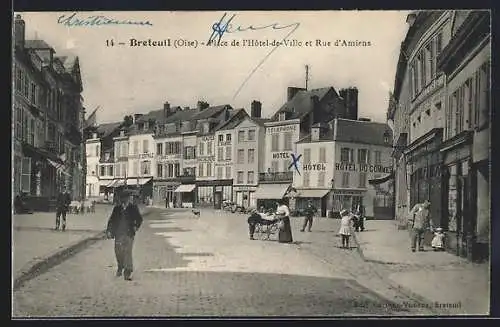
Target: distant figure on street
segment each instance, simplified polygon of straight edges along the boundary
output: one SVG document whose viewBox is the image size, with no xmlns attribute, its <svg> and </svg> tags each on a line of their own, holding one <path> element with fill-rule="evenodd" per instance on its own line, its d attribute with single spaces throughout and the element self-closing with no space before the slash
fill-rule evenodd
<svg viewBox="0 0 500 327">
<path fill-rule="evenodd" d="M 58 230 L 60 226 L 60 221 L 62 215 L 62 231 L 65 231 L 66 227 L 66 216 L 71 202 L 71 198 L 65 187 L 63 187 L 57 197 L 56 202 L 56 223 L 55 230 Z"/>
<path fill-rule="evenodd" d="M 308 232 L 311 232 L 311 229 L 313 221 L 313 217 L 316 213 L 317 212 L 317 208 L 313 206 L 312 202 L 313 201 L 309 200 L 307 206 L 305 210 L 305 217 L 302 229 L 299 231 L 304 232 L 307 226 L 308 226 Z"/>
<path fill-rule="evenodd" d="M 143 221 L 143 219 L 136 204 L 131 203 L 130 198 L 130 194 L 126 191 L 120 192 L 119 199 L 120 203 L 114 207 L 107 225 L 107 238 L 115 238 L 115 253 L 117 262 L 117 266 L 116 276 L 119 277 L 123 275 L 125 280 L 132 280 L 133 265 L 132 254 L 134 238 L 137 230 L 139 229 Z"/>
<path fill-rule="evenodd" d="M 290 221 L 290 211 L 288 207 L 285 203 L 284 199 L 280 199 L 278 202 L 278 206 L 276 211 L 276 215 L 281 221 L 280 228 L 278 236 L 278 241 L 281 243 L 292 243 L 293 241 L 291 226 Z"/>
<path fill-rule="evenodd" d="M 425 200 L 424 203 L 417 204 L 411 209 L 409 217 L 409 226 L 411 241 L 411 251 L 415 253 L 418 243 L 418 251 L 424 251 L 424 243 L 423 245 L 425 231 L 430 228 L 432 231 L 432 222 L 430 219 L 430 213 L 429 208 L 431 203 L 427 200 Z"/>
<path fill-rule="evenodd" d="M 444 249 L 444 241 L 445 235 L 442 229 L 443 228 L 436 228 L 434 234 L 434 236 L 432 240 L 431 245 L 434 251 L 443 251 Z"/>
<path fill-rule="evenodd" d="M 355 213 L 355 226 L 354 224 L 355 230 L 356 232 L 363 231 L 364 231 L 365 227 L 364 228 L 365 211 L 364 206 L 360 203 L 356 206 Z"/>
<path fill-rule="evenodd" d="M 344 248 L 349 249 L 350 247 L 349 243 L 351 234 L 351 228 L 353 221 L 354 217 L 353 216 L 349 211 L 344 209 L 340 211 L 341 219 L 341 223 L 339 231 L 340 236 L 341 234 L 342 242 L 342 248 Z"/>
</svg>

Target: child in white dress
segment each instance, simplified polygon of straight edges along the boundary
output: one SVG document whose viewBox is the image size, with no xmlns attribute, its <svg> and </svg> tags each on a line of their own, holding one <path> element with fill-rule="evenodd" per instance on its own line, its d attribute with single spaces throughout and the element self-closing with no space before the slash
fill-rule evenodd
<svg viewBox="0 0 500 327">
<path fill-rule="evenodd" d="M 345 209 L 340 212 L 341 218 L 341 223 L 339 233 L 341 235 L 342 241 L 342 248 L 349 248 L 349 239 L 351 235 L 351 225 L 353 218 L 353 216 Z"/>
<path fill-rule="evenodd" d="M 440 251 L 444 250 L 444 239 L 445 235 L 442 229 L 443 228 L 436 228 L 435 232 L 434 233 L 434 237 L 431 242 L 431 245 L 435 252 L 436 251 Z"/>
</svg>

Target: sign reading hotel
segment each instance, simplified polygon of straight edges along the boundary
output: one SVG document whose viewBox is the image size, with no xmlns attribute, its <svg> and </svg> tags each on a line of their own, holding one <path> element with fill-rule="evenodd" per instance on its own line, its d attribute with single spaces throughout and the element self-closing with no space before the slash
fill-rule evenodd
<svg viewBox="0 0 500 327">
<path fill-rule="evenodd" d="M 326 169 L 326 165 L 323 163 L 318 163 L 316 164 L 304 164 L 303 166 L 303 170 L 306 171 L 325 171 Z"/>
<path fill-rule="evenodd" d="M 272 158 L 275 159 L 287 159 L 291 158 L 291 153 L 287 152 L 274 152 L 276 153 L 272 153 Z"/>
<path fill-rule="evenodd" d="M 296 130 L 297 126 L 297 124 L 292 124 L 294 125 L 289 125 L 273 127 L 268 127 L 266 130 L 267 134 L 276 134 L 284 132 L 292 132 Z"/>
<path fill-rule="evenodd" d="M 335 170 L 344 171 L 349 171 L 356 172 L 354 171 L 362 172 L 383 173 L 391 173 L 392 171 L 392 167 L 384 167 L 381 165 L 358 164 L 352 163 L 336 163 L 335 166 Z"/>
</svg>

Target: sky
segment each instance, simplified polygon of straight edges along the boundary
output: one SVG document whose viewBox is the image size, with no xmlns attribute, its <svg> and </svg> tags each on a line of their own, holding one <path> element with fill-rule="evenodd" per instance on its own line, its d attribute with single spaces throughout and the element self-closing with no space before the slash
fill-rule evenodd
<svg viewBox="0 0 500 327">
<path fill-rule="evenodd" d="M 262 101 L 262 116 L 271 116 L 285 101 L 288 86 L 305 87 L 305 65 L 309 66 L 309 89 L 332 86 L 337 90 L 354 85 L 359 90 L 358 107 L 359 116 L 384 123 L 389 94 L 393 86 L 400 45 L 407 31 L 406 11 L 318 11 L 226 12 L 209 11 L 205 12 L 74 12 L 54 12 L 20 13 L 26 23 L 26 39 L 43 39 L 56 50 L 56 55 L 72 54 L 79 57 L 84 90 L 82 94 L 88 116 L 98 105 L 97 118 L 98 123 L 121 121 L 126 114 L 143 113 L 162 108 L 166 100 L 173 106 L 195 107 L 198 100 L 203 100 L 212 105 L 230 104 L 234 108 L 246 108 L 248 113 L 253 100 Z M 130 47 L 130 39 L 159 41 L 169 39 L 172 44 L 181 45 L 181 40 L 193 42 L 198 46 L 172 47 Z M 120 22 L 124 21 L 150 23 L 145 25 L 127 24 L 68 26 L 67 22 L 89 21 L 89 16 L 102 16 Z M 269 41 L 280 41 L 289 34 L 288 39 L 302 42 L 301 46 L 242 46 L 242 40 Z M 221 30 L 232 16 L 230 25 L 220 40 L 228 43 L 217 47 L 204 45 L 211 36 L 215 23 L 220 22 Z M 364 41 L 365 46 L 335 46 L 338 41 Z M 106 40 L 113 40 L 114 46 L 107 46 Z M 230 46 L 233 41 L 240 42 L 239 46 Z M 256 30 L 247 30 L 252 25 Z M 315 43 L 321 39 L 321 46 Z M 330 46 L 322 44 L 330 41 Z"/>
</svg>

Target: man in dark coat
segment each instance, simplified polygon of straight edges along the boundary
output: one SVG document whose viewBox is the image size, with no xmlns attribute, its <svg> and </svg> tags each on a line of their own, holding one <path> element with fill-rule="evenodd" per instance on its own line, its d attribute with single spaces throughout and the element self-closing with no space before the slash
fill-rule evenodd
<svg viewBox="0 0 500 327">
<path fill-rule="evenodd" d="M 62 215 L 62 231 L 65 231 L 66 225 L 66 216 L 69 209 L 69 206 L 71 202 L 71 198 L 69 194 L 66 190 L 64 186 L 61 191 L 58 195 L 56 201 L 56 224 L 55 229 L 58 230 L 60 225 L 60 219 Z"/>
<path fill-rule="evenodd" d="M 125 280 L 132 280 L 131 275 L 133 271 L 133 264 L 132 255 L 133 243 L 136 231 L 139 229 L 143 221 L 143 219 L 136 204 L 133 204 L 130 199 L 130 193 L 124 191 L 119 194 L 119 203 L 114 207 L 107 226 L 107 238 L 115 238 L 115 253 L 118 267 L 116 274 L 118 277 L 123 275 Z"/>
<path fill-rule="evenodd" d="M 311 199 L 310 201 L 309 199 L 308 204 L 305 210 L 305 217 L 302 229 L 299 231 L 304 232 L 307 226 L 308 226 L 308 231 L 311 232 L 311 229 L 313 221 L 313 217 L 316 212 L 317 212 L 317 208 L 313 206 Z"/>
</svg>

